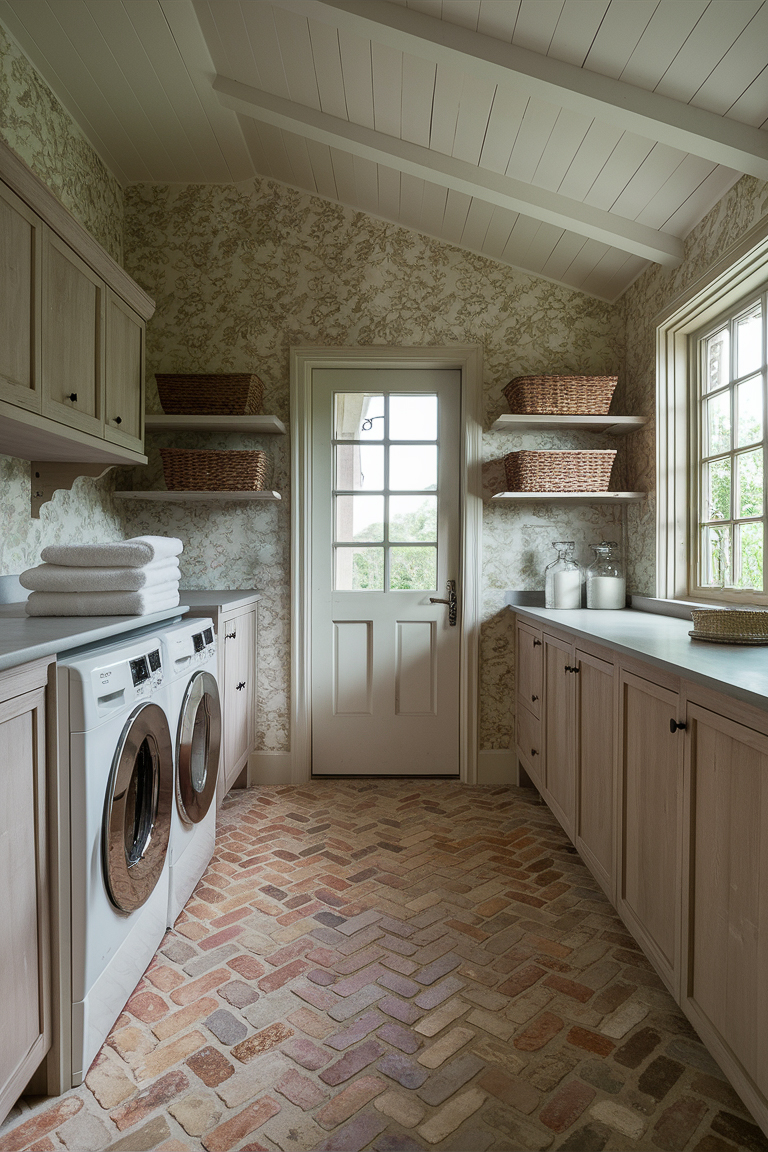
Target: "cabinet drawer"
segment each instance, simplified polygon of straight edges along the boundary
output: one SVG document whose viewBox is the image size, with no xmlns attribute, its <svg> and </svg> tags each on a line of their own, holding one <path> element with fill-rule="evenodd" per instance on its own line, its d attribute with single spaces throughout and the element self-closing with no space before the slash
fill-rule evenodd
<svg viewBox="0 0 768 1152">
<path fill-rule="evenodd" d="M 521 703 L 537 717 L 541 716 L 542 668 L 542 660 L 543 648 L 541 631 L 518 622 L 517 633 L 517 692 Z"/>
<path fill-rule="evenodd" d="M 530 766 L 538 780 L 543 775 L 541 728 L 541 720 L 524 707 L 519 707 L 517 717 L 517 741 L 518 749 L 526 764 Z"/>
</svg>

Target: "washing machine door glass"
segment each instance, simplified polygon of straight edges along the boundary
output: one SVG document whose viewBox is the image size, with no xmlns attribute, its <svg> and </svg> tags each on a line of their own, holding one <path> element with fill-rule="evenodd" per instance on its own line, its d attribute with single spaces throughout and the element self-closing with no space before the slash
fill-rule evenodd
<svg viewBox="0 0 768 1152">
<path fill-rule="evenodd" d="M 174 771 L 172 739 L 165 711 L 156 704 L 147 703 L 135 709 L 124 726 L 113 760 L 106 798 L 103 831 L 103 857 L 106 885 L 111 901 L 123 912 L 130 913 L 143 905 L 152 893 L 162 873 L 167 853 L 172 812 Z"/>
<path fill-rule="evenodd" d="M 215 797 L 221 741 L 221 712 L 218 688 L 215 678 L 208 672 L 199 671 L 190 679 L 181 709 L 177 738 L 177 786 L 176 791 L 177 807 L 182 820 L 188 824 L 199 823 L 206 815 Z"/>
</svg>

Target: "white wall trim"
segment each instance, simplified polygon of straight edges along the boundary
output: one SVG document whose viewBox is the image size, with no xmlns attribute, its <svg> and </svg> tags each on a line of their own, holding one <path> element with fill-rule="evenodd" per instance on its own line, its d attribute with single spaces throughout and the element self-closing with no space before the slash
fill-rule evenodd
<svg viewBox="0 0 768 1152">
<path fill-rule="evenodd" d="M 314 368 L 458 369 L 462 375 L 461 439 L 462 445 L 460 502 L 461 530 L 461 574 L 460 779 L 466 783 L 477 783 L 479 636 L 481 604 L 482 542 L 481 452 L 482 446 L 482 348 L 479 344 L 415 348 L 392 348 L 377 346 L 342 348 L 310 346 L 291 348 L 291 466 L 293 499 L 291 585 L 292 620 L 291 627 L 291 782 L 305 783 L 311 776 L 311 703 L 310 699 L 311 641 L 311 550 L 310 546 L 312 451 L 310 419 L 312 376 Z"/>
<path fill-rule="evenodd" d="M 482 785 L 509 786 L 517 786 L 517 755 L 515 749 L 485 749 L 479 751 L 478 758 L 477 784 Z"/>
</svg>

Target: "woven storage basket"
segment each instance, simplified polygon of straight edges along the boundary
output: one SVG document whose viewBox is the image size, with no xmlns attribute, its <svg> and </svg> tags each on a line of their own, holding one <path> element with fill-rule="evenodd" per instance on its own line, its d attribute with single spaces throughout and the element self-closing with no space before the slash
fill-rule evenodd
<svg viewBox="0 0 768 1152">
<path fill-rule="evenodd" d="M 720 639 L 724 642 L 757 641 L 768 641 L 768 610 L 733 609 L 715 608 L 711 609 L 690 609 L 695 631 L 702 638 Z"/>
<path fill-rule="evenodd" d="M 263 382 L 254 374 L 156 374 L 157 387 L 164 413 L 172 415 L 256 415 L 261 413 L 263 394 Z"/>
<path fill-rule="evenodd" d="M 512 413 L 540 415 L 604 415 L 608 413 L 612 397 L 617 382 L 618 376 L 524 376 L 513 379 L 506 387 L 504 392 Z"/>
<path fill-rule="evenodd" d="M 166 487 L 171 491 L 260 491 L 268 488 L 273 462 L 266 452 L 258 450 L 196 450 L 169 448 L 160 448 Z"/>
<path fill-rule="evenodd" d="M 504 456 L 508 490 L 519 492 L 563 492 L 567 491 L 590 492 L 602 492 L 608 489 L 612 465 L 616 454 L 616 450 L 550 451 L 521 450 Z"/>
</svg>

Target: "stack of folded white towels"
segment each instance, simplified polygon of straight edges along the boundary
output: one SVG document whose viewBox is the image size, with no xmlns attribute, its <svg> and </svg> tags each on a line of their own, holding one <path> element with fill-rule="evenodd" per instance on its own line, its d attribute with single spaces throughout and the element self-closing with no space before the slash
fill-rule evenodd
<svg viewBox="0 0 768 1152">
<path fill-rule="evenodd" d="M 19 579 L 23 587 L 33 590 L 26 603 L 26 613 L 31 616 L 80 616 L 145 615 L 175 607 L 179 604 L 180 554 L 184 547 L 180 539 L 156 536 L 143 536 L 115 543 L 47 546 L 41 553 L 43 563 L 22 573 Z"/>
</svg>

